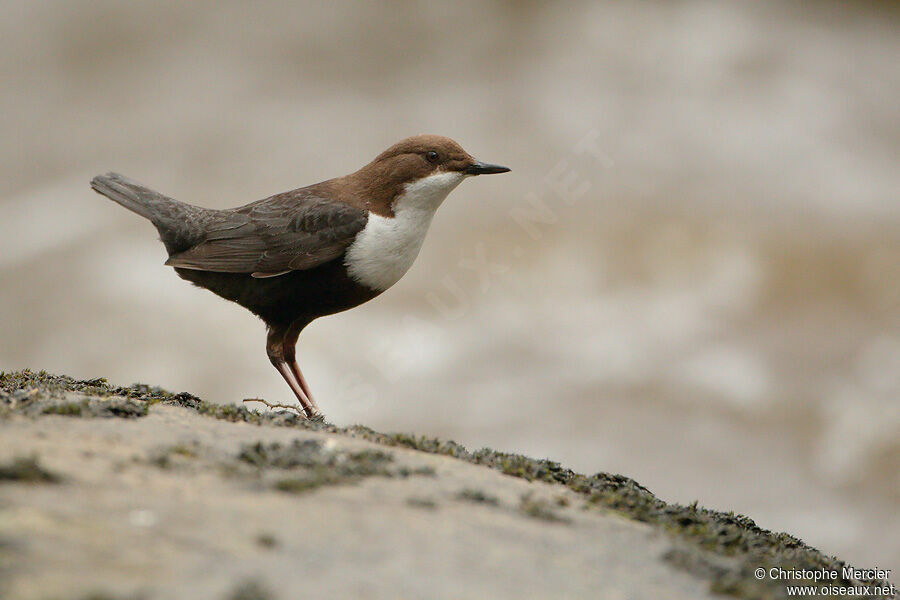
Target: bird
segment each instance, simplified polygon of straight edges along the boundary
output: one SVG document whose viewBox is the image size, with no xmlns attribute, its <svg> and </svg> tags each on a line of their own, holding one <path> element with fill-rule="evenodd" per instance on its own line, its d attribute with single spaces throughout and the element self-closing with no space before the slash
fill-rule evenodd
<svg viewBox="0 0 900 600">
<path fill-rule="evenodd" d="M 296 411 L 311 420 L 324 418 L 296 361 L 296 343 L 301 332 L 316 318 L 348 310 L 375 298 L 398 282 L 411 266 L 419 252 L 434 215 L 449 193 L 468 177 L 509 172 L 509 167 L 478 161 L 452 139 L 437 135 L 417 135 L 397 142 L 354 173 L 264 198 L 232 209 L 209 209 L 175 200 L 114 172 L 92 178 L 92 189 L 153 223 L 169 256 L 164 264 L 173 268 L 179 277 L 251 311 L 266 324 L 266 351 L 269 359 L 295 395 L 301 408 Z"/>
</svg>

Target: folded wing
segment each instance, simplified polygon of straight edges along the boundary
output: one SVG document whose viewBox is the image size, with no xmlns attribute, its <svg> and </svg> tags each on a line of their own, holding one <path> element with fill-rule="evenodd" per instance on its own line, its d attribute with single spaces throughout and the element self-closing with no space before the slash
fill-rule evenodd
<svg viewBox="0 0 900 600">
<path fill-rule="evenodd" d="M 222 211 L 220 221 L 208 224 L 204 241 L 182 252 L 170 256 L 166 265 L 181 268 L 220 272 L 249 273 L 256 277 L 273 277 L 295 270 L 311 269 L 340 257 L 366 224 L 368 213 L 362 209 L 316 196 L 314 192 L 306 188 L 277 195 L 231 211 Z"/>
</svg>

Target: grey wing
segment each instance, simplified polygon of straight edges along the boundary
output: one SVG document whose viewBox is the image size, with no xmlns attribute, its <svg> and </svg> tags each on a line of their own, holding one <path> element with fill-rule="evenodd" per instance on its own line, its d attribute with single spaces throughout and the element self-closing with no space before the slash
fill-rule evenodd
<svg viewBox="0 0 900 600">
<path fill-rule="evenodd" d="M 220 272 L 249 273 L 256 277 L 273 277 L 295 270 L 310 269 L 340 257 L 367 223 L 367 212 L 349 205 L 303 194 L 299 190 L 277 196 L 231 211 L 224 211 L 220 222 L 208 225 L 204 241 L 183 252 L 170 256 L 167 265 L 181 268 Z"/>
</svg>

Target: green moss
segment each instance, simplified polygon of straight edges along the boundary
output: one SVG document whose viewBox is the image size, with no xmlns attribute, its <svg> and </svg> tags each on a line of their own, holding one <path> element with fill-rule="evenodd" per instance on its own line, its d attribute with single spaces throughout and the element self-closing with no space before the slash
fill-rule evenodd
<svg viewBox="0 0 900 600">
<path fill-rule="evenodd" d="M 485 504 L 493 506 L 499 506 L 499 499 L 480 490 L 469 488 L 465 488 L 456 494 L 456 498 L 459 500 L 475 503 Z"/>
<path fill-rule="evenodd" d="M 306 476 L 300 477 L 291 477 L 279 479 L 274 482 L 273 488 L 280 491 L 295 494 L 305 493 L 316 489 L 325 485 L 335 485 L 341 483 L 345 483 L 347 480 L 338 477 L 330 473 L 322 472 L 320 473 L 311 473 Z"/>
<path fill-rule="evenodd" d="M 267 549 L 273 549 L 278 547 L 279 543 L 277 538 L 274 534 L 266 532 L 267 533 L 260 533 L 256 538 L 256 543 L 261 547 Z"/>
<path fill-rule="evenodd" d="M 242 406 L 213 404 L 202 401 L 197 402 L 196 410 L 201 414 L 223 420 L 234 422 L 245 422 L 259 424 L 263 422 L 259 413 L 253 412 Z M 180 402 L 172 402 L 175 404 L 185 406 Z"/>
<path fill-rule="evenodd" d="M 80 402 L 65 402 L 57 404 L 53 404 L 46 406 L 41 410 L 42 414 L 51 414 L 67 416 L 81 416 L 82 412 L 82 409 L 88 407 L 88 401 L 87 400 Z"/>
<path fill-rule="evenodd" d="M 37 372 L 27 370 L 12 372 L 0 372 L 0 398 L 17 390 L 39 389 L 43 394 L 59 399 L 64 398 L 67 392 L 77 392 L 89 396 L 102 398 L 110 396 L 119 396 L 149 402 L 156 402 L 170 399 L 176 395 L 157 387 L 153 387 L 142 384 L 136 384 L 126 387 L 115 386 L 108 384 L 104 378 L 99 378 L 84 380 L 79 380 L 66 376 L 53 375 L 42 370 Z"/>
<path fill-rule="evenodd" d="M 404 478 L 412 476 L 423 476 L 434 477 L 436 476 L 436 472 L 434 468 L 426 465 L 426 466 L 411 467 L 403 466 L 400 467 L 395 470 L 394 474 L 399 477 Z"/>
<path fill-rule="evenodd" d="M 559 515 L 552 504 L 546 500 L 534 499 L 530 493 L 522 496 L 520 500 L 519 511 L 528 517 L 554 523 L 571 523 L 569 518 Z"/>
<path fill-rule="evenodd" d="M 334 432 L 346 434 L 384 445 L 408 448 L 432 454 L 436 454 L 458 458 L 465 458 L 470 454 L 463 446 L 452 441 L 443 441 L 436 438 L 424 436 L 418 436 L 402 433 L 386 434 L 380 433 L 361 425 L 357 425 L 342 429 L 333 428 Z"/>
<path fill-rule="evenodd" d="M 259 442 L 242 446 L 237 457 L 238 461 L 257 468 L 276 490 L 295 494 L 308 492 L 323 486 L 349 483 L 373 476 L 391 477 L 406 476 L 417 473 L 418 469 L 398 468 L 393 466 L 393 455 L 379 450 L 367 450 L 355 451 L 338 448 L 328 448 L 321 440 L 294 440 L 289 444 Z"/>
<path fill-rule="evenodd" d="M 79 401 L 67 401 L 56 403 L 47 403 L 41 409 L 41 414 L 50 415 L 57 415 L 77 417 L 103 417 L 136 418 L 148 415 L 148 405 L 128 399 L 115 398 L 105 400 L 87 399 Z"/>
<path fill-rule="evenodd" d="M 160 389 L 138 384 L 128 387 L 111 386 L 103 379 L 77 380 L 70 377 L 52 375 L 44 371 L 34 372 L 25 369 L 24 371 L 0 373 L 0 406 L 6 414 L 15 413 L 33 416 L 48 414 L 77 417 L 108 417 L 131 418 L 146 416 L 148 406 L 173 395 Z"/>
<path fill-rule="evenodd" d="M 171 451 L 173 454 L 187 458 L 196 458 L 198 454 L 198 448 L 196 443 L 190 445 L 184 444 L 177 444 L 171 447 Z"/>
<path fill-rule="evenodd" d="M 200 445 L 196 442 L 192 442 L 188 444 L 181 443 L 161 448 L 152 452 L 147 459 L 146 462 L 159 468 L 166 470 L 174 467 L 186 465 L 192 460 L 197 458 L 200 452 Z M 141 463 L 146 461 L 137 457 L 135 462 Z"/>
<path fill-rule="evenodd" d="M 410 497 L 406 499 L 406 504 L 412 507 L 421 509 L 430 510 L 435 510 L 438 508 L 438 504 L 435 500 L 431 498 L 415 497 Z"/>
<path fill-rule="evenodd" d="M 92 410 L 91 416 L 100 417 L 136 418 L 146 416 L 149 411 L 149 404 L 145 402 L 138 402 L 128 399 L 124 400 L 120 399 L 113 399 L 108 401 L 99 403 L 96 408 L 92 402 L 90 406 Z"/>
<path fill-rule="evenodd" d="M 16 457 L 7 463 L 0 463 L 0 483 L 5 482 L 34 483 L 57 483 L 61 481 L 61 477 L 41 466 L 38 457 L 35 455 L 28 457 Z"/>
<path fill-rule="evenodd" d="M 165 470 L 171 468 L 172 464 L 171 456 L 168 452 L 165 451 L 155 454 L 150 457 L 148 462 L 152 465 Z"/>
</svg>

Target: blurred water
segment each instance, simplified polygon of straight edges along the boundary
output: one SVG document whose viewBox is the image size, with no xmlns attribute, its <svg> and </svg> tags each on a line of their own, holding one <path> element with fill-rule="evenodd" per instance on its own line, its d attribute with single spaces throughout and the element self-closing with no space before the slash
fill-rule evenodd
<svg viewBox="0 0 900 600">
<path fill-rule="evenodd" d="M 370 305 L 311 325 L 299 342 L 300 362 L 332 421 L 421 432 L 560 460 L 578 470 L 625 472 L 667 499 L 748 513 L 763 527 L 790 531 L 823 550 L 864 566 L 900 569 L 900 520 L 900 107 L 900 26 L 893 4 L 665 3 L 337 3 L 32 3 L 10 1 L 0 6 L 0 174 L 0 369 L 31 367 L 125 383 L 141 380 L 227 403 L 258 396 L 288 402 L 290 394 L 264 356 L 262 325 L 247 313 L 176 279 L 150 225 L 88 191 L 87 181 L 96 173 L 115 169 L 182 199 L 211 207 L 231 206 L 354 170 L 401 136 L 428 131 L 453 136 L 477 157 L 513 166 L 513 174 L 468 181 L 443 206 L 417 264 L 400 284 Z"/>
</svg>

